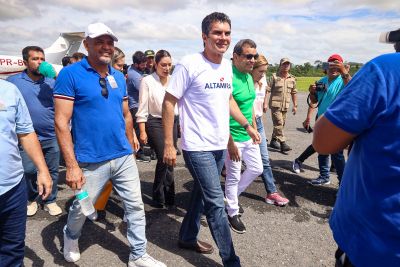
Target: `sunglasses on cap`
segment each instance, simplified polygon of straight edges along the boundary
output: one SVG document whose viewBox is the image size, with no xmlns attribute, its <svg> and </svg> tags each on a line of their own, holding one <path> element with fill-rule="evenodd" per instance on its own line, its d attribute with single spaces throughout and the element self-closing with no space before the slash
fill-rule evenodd
<svg viewBox="0 0 400 267">
<path fill-rule="evenodd" d="M 107 87 L 107 83 L 105 78 L 99 78 L 99 83 L 102 89 L 101 90 L 101 95 L 105 98 L 107 99 L 109 94 Z"/>
<path fill-rule="evenodd" d="M 248 60 L 251 60 L 253 57 L 256 61 L 259 57 L 259 54 L 242 54 L 240 55 L 244 57 Z"/>
</svg>

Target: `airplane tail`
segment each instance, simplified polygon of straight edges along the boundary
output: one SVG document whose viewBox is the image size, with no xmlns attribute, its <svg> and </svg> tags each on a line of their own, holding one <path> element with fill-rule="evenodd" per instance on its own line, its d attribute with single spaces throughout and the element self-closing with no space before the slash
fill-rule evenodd
<svg viewBox="0 0 400 267">
<path fill-rule="evenodd" d="M 72 56 L 72 54 L 78 51 L 81 44 L 85 36 L 85 32 L 73 32 L 71 33 L 61 33 L 57 40 L 48 48 L 44 49 L 45 53 L 46 61 L 52 64 L 61 64 L 62 58 L 65 56 Z"/>
</svg>

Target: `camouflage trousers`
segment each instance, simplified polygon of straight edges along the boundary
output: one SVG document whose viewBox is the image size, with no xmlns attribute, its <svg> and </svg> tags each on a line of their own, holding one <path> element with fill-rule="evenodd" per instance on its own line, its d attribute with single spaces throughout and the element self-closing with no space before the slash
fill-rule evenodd
<svg viewBox="0 0 400 267">
<path fill-rule="evenodd" d="M 276 139 L 279 142 L 285 142 L 286 140 L 285 136 L 284 135 L 284 128 L 286 119 L 287 111 L 282 111 L 281 108 L 271 108 L 271 113 L 273 124 L 273 128 L 272 139 Z"/>
</svg>

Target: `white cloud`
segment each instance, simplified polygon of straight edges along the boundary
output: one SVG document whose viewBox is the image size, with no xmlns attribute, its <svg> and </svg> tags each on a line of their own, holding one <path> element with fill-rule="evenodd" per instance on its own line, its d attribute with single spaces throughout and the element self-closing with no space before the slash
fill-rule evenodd
<svg viewBox="0 0 400 267">
<path fill-rule="evenodd" d="M 2 7 L 0 14 L 2 41 L 0 45 L 0 53 L 18 50 L 13 53 L 20 53 L 20 48 L 33 43 L 45 47 L 50 45 L 57 37 L 60 32 L 84 31 L 89 23 L 102 21 L 112 28 L 119 38 L 118 46 L 124 50 L 130 63 L 130 55 L 137 50 L 154 49 L 168 49 L 177 61 L 185 54 L 196 52 L 202 49 L 200 24 L 204 16 L 214 11 L 224 12 L 229 15 L 232 21 L 232 47 L 239 39 L 248 38 L 253 39 L 258 45 L 259 52 L 265 54 L 271 63 L 278 62 L 281 57 L 288 56 L 295 63 L 313 62 L 318 59 L 324 60 L 332 53 L 341 53 L 346 60 L 364 62 L 381 53 L 394 51 L 392 45 L 380 44 L 377 40 L 380 32 L 396 29 L 400 27 L 400 7 L 397 0 L 363 1 L 334 0 L 328 1 L 300 0 L 278 1 L 250 0 L 245 2 L 237 0 L 221 0 L 217 2 L 209 0 L 171 1 L 147 0 L 118 0 L 114 1 L 102 0 L 44 0 L 39 2 L 23 0 L 0 0 Z"/>
<path fill-rule="evenodd" d="M 31 3 L 31 1 L 25 0 L 0 0 L 0 21 L 15 20 L 25 17 L 30 17 L 39 12 L 37 7 L 35 3 Z"/>
<path fill-rule="evenodd" d="M 146 12 L 165 12 L 176 9 L 180 8 L 184 8 L 189 2 L 184 0 L 160 1 L 156 0 L 119 0 L 115 1 L 103 0 L 67 0 L 69 1 L 61 0 L 47 0 L 42 2 L 48 5 L 59 6 L 63 6 L 67 5 L 77 11 L 93 12 L 97 12 L 105 10 L 121 11 L 121 10 L 129 8 Z"/>
</svg>

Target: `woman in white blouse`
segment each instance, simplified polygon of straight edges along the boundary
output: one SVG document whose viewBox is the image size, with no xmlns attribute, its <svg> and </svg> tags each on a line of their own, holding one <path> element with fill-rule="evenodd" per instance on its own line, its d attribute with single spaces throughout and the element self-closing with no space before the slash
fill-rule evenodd
<svg viewBox="0 0 400 267">
<path fill-rule="evenodd" d="M 141 82 L 139 93 L 139 107 L 136 116 L 140 131 L 140 142 L 144 144 L 148 144 L 155 150 L 157 157 L 157 162 L 153 187 L 153 196 L 154 206 L 160 208 L 167 206 L 174 206 L 175 198 L 174 171 L 173 167 L 168 165 L 163 162 L 164 136 L 162 122 L 162 105 L 166 89 L 168 85 L 172 63 L 171 56 L 169 52 L 165 50 L 159 50 L 155 56 L 155 72 L 143 78 Z M 176 141 L 176 131 L 174 131 L 174 138 Z"/>
</svg>

